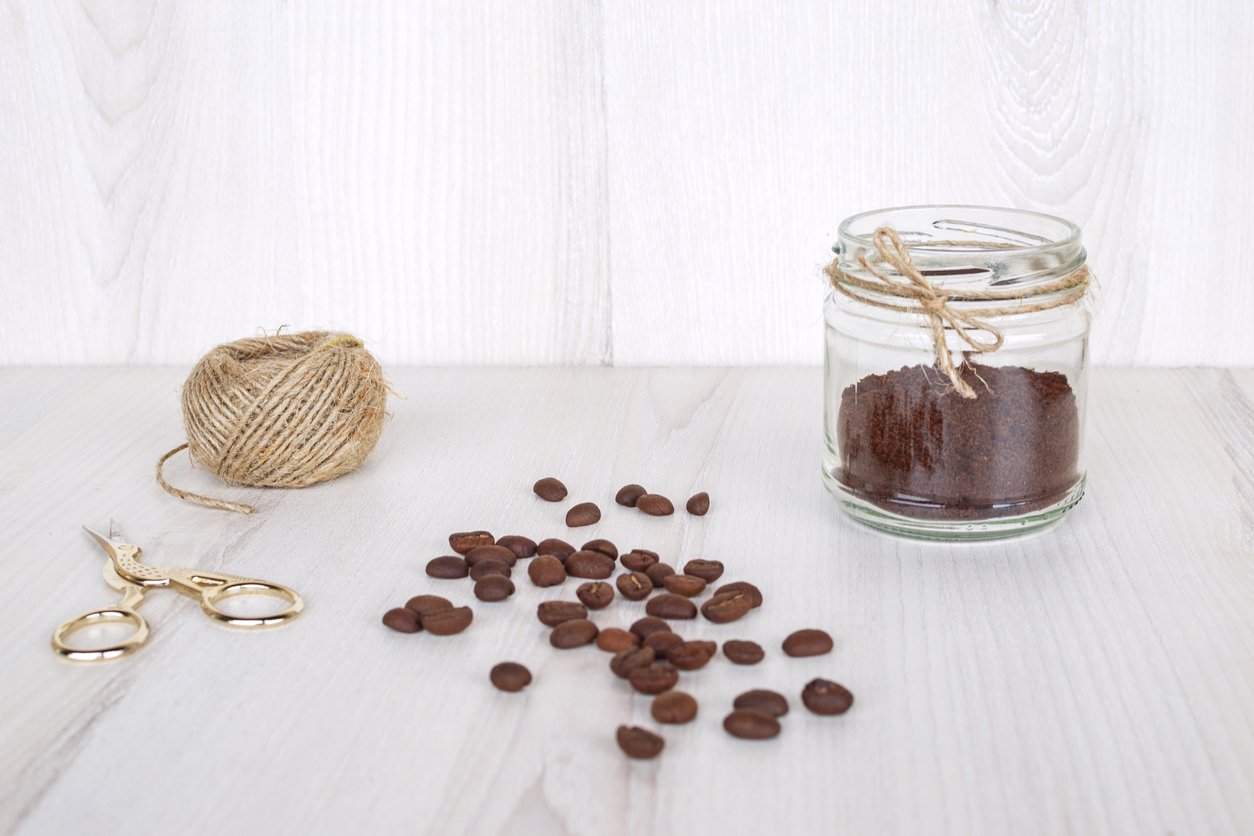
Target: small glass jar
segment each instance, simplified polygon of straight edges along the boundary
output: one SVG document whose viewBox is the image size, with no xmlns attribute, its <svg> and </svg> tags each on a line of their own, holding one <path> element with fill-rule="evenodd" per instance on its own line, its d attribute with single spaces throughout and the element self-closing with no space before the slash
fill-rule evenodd
<svg viewBox="0 0 1254 836">
<path fill-rule="evenodd" d="M 825 303 L 825 441 L 823 473 L 826 486 L 854 519 L 890 533 L 931 539 L 980 540 L 1025 533 L 1059 520 L 1083 495 L 1085 484 L 1083 445 L 1091 307 L 1085 255 L 1078 226 L 1058 218 L 1028 211 L 974 206 L 923 206 L 880 210 L 856 215 L 841 223 L 835 259 L 827 271 L 833 285 Z"/>
</svg>

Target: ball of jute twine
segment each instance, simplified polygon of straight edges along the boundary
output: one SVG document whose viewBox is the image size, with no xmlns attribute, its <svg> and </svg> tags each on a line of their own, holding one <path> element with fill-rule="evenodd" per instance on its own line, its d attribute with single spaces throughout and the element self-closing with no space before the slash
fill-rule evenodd
<svg viewBox="0 0 1254 836">
<path fill-rule="evenodd" d="M 860 278 L 841 270 L 839 256 L 824 268 L 833 288 L 849 298 L 878 308 L 926 315 L 931 332 L 936 364 L 963 398 L 976 399 L 976 392 L 963 378 L 946 343 L 945 330 L 950 328 L 977 353 L 995 352 L 1004 344 L 1004 333 L 986 319 L 1049 310 L 1078 302 L 1087 294 L 1091 275 L 1086 265 L 1054 281 L 1003 290 L 964 289 L 947 295 L 940 285 L 932 283 L 914 264 L 908 246 L 892 226 L 884 226 L 875 230 L 872 237 L 878 263 L 891 267 L 901 278 L 895 278 L 860 253 L 856 261 L 874 280 Z M 1014 249 L 1020 245 L 998 242 L 944 241 L 931 240 L 919 245 L 931 248 L 944 246 L 987 249 Z M 977 308 L 955 307 L 950 303 L 969 303 L 982 301 L 1016 303 Z M 987 333 L 992 339 L 980 339 L 975 332 Z M 885 301 L 885 296 L 902 302 Z"/>
<path fill-rule="evenodd" d="M 205 506 L 248 514 L 255 510 L 251 505 L 203 496 L 173 487 L 163 478 L 163 463 L 183 449 L 228 484 L 255 487 L 300 488 L 332 479 L 359 467 L 379 439 L 385 414 L 387 387 L 379 364 L 358 338 L 345 333 L 305 332 L 244 339 L 218 346 L 200 359 L 182 388 L 182 404 L 187 442 L 164 454 L 157 463 L 156 480 L 170 495 Z"/>
</svg>

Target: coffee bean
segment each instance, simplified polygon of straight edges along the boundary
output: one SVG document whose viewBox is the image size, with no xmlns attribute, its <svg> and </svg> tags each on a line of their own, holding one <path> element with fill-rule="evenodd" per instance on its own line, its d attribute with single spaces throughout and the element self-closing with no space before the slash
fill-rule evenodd
<svg viewBox="0 0 1254 836">
<path fill-rule="evenodd" d="M 722 585 L 714 590 L 714 595 L 721 594 L 727 592 L 744 592 L 750 596 L 752 607 L 756 608 L 761 606 L 763 601 L 762 594 L 758 588 L 752 584 L 747 582 L 739 581 Z"/>
<path fill-rule="evenodd" d="M 832 637 L 823 630 L 815 629 L 802 629 L 794 632 L 785 639 L 782 645 L 784 652 L 790 657 L 806 657 L 826 654 L 832 650 L 834 645 Z"/>
<path fill-rule="evenodd" d="M 688 499 L 686 506 L 687 513 L 697 516 L 703 516 L 708 512 L 710 505 L 710 501 L 709 494 L 705 492 L 699 492 Z"/>
<path fill-rule="evenodd" d="M 712 658 L 717 651 L 717 646 L 714 642 L 702 641 L 688 641 L 667 649 L 666 660 L 679 669 L 685 671 L 693 671 L 704 667 Z"/>
<path fill-rule="evenodd" d="M 621 750 L 628 756 L 635 759 L 650 759 L 661 753 L 664 747 L 664 739 L 654 733 L 639 727 L 619 726 L 616 733 L 616 740 Z"/>
<path fill-rule="evenodd" d="M 489 558 L 480 561 L 471 566 L 469 575 L 472 580 L 478 580 L 490 574 L 497 574 L 508 578 L 512 575 L 512 571 L 509 565 L 503 561 L 496 558 Z"/>
<path fill-rule="evenodd" d="M 588 613 L 586 607 L 578 602 L 564 601 L 547 601 L 539 604 L 537 608 L 537 617 L 545 626 L 554 627 L 568 620 L 585 619 Z"/>
<path fill-rule="evenodd" d="M 474 586 L 474 596 L 483 602 L 497 602 L 507 599 L 515 593 L 515 586 L 510 578 L 497 574 L 490 574 L 479 579 Z"/>
<path fill-rule="evenodd" d="M 655 494 L 644 494 L 638 498 L 635 507 L 647 514 L 653 516 L 664 516 L 674 514 L 674 507 L 670 500 L 663 496 Z"/>
<path fill-rule="evenodd" d="M 494 686 L 500 690 L 508 692 L 518 692 L 532 682 L 531 672 L 523 665 L 513 662 L 500 662 L 490 670 L 490 680 Z"/>
<path fill-rule="evenodd" d="M 598 632 L 597 625 L 588 619 L 575 619 L 562 622 L 552 629 L 549 639 L 550 643 L 554 648 L 563 649 L 569 649 L 589 644 L 596 639 Z"/>
<path fill-rule="evenodd" d="M 765 689 L 755 689 L 743 693 L 737 696 L 732 704 L 735 709 L 750 709 L 774 717 L 780 717 L 786 715 L 790 709 L 787 700 L 781 693 Z"/>
<path fill-rule="evenodd" d="M 606 555 L 612 559 L 617 559 L 619 555 L 617 547 L 611 541 L 604 539 L 594 539 L 584 544 L 580 549 L 599 552 Z"/>
<path fill-rule="evenodd" d="M 505 547 L 493 544 L 474 547 L 465 554 L 466 563 L 471 567 L 481 561 L 491 559 L 499 560 L 512 567 L 517 562 L 517 557 L 513 551 Z"/>
<path fill-rule="evenodd" d="M 657 553 L 647 552 L 639 549 L 635 549 L 630 552 L 622 555 L 620 561 L 625 568 L 631 571 L 638 571 L 643 572 L 660 561 Z"/>
<path fill-rule="evenodd" d="M 645 574 L 640 572 L 632 572 L 619 575 L 616 581 L 616 586 L 624 598 L 633 601 L 638 601 L 647 597 L 653 590 L 653 584 Z"/>
<path fill-rule="evenodd" d="M 658 659 L 667 659 L 669 650 L 685 643 L 682 637 L 672 632 L 660 631 L 650 635 L 642 641 L 642 646 L 653 649 Z"/>
<path fill-rule="evenodd" d="M 700 594 L 706 587 L 706 581 L 694 576 L 683 574 L 673 574 L 664 578 L 663 585 L 668 592 L 686 597 L 693 597 Z"/>
<path fill-rule="evenodd" d="M 528 562 L 528 574 L 533 584 L 538 587 L 549 587 L 561 584 L 566 578 L 566 572 L 561 561 L 552 555 L 542 555 Z"/>
<path fill-rule="evenodd" d="M 518 535 L 508 535 L 499 539 L 495 544 L 510 549 L 517 558 L 526 558 L 534 556 L 537 552 L 537 546 L 535 542 L 529 538 Z"/>
<path fill-rule="evenodd" d="M 596 642 L 597 647 L 602 650 L 617 654 L 622 651 L 638 647 L 640 643 L 640 638 L 628 631 L 617 628 L 607 628 L 599 631 Z"/>
<path fill-rule="evenodd" d="M 777 719 L 769 715 L 755 711 L 742 709 L 734 711 L 727 716 L 723 723 L 724 729 L 730 734 L 738 738 L 756 740 L 775 738 L 780 733 L 780 725 Z"/>
<path fill-rule="evenodd" d="M 411 610 L 402 607 L 388 610 L 382 618 L 382 623 L 391 629 L 403 633 L 416 633 L 422 629 L 418 615 Z"/>
<path fill-rule="evenodd" d="M 548 538 L 541 541 L 537 545 L 537 553 L 541 555 L 552 555 L 564 561 L 566 557 L 575 552 L 576 550 L 572 545 L 563 540 L 555 538 Z"/>
<path fill-rule="evenodd" d="M 426 566 L 426 574 L 434 578 L 447 579 L 467 578 L 469 568 L 463 557 L 452 555 L 437 557 L 428 562 Z"/>
<path fill-rule="evenodd" d="M 765 655 L 763 648 L 755 642 L 742 640 L 729 640 L 724 643 L 723 652 L 727 659 L 737 665 L 752 665 L 762 661 Z"/>
<path fill-rule="evenodd" d="M 662 693 L 656 696 L 651 705 L 651 715 L 657 722 L 667 724 L 680 724 L 689 722 L 696 717 L 698 710 L 698 703 L 690 694 L 681 691 L 671 690 Z"/>
<path fill-rule="evenodd" d="M 534 484 L 533 489 L 534 493 L 542 499 L 549 502 L 558 502 L 564 499 L 568 493 L 566 486 L 559 480 L 553 477 L 546 477 L 539 480 Z"/>
<path fill-rule="evenodd" d="M 576 591 L 576 595 L 582 603 L 589 608 L 595 610 L 603 609 L 613 601 L 614 595 L 614 589 L 610 584 L 600 581 L 581 584 Z"/>
<path fill-rule="evenodd" d="M 656 657 L 653 648 L 643 647 L 626 649 L 616 654 L 610 661 L 610 669 L 617 677 L 626 678 L 632 669 L 646 667 L 655 663 Z"/>
<path fill-rule="evenodd" d="M 822 715 L 839 715 L 847 712 L 854 702 L 854 696 L 850 691 L 840 684 L 821 678 L 816 678 L 807 684 L 802 691 L 802 700 L 806 707 L 814 713 Z"/>
<path fill-rule="evenodd" d="M 450 609 L 435 611 L 422 616 L 421 621 L 423 628 L 432 634 L 444 636 L 459 633 L 466 629 L 473 622 L 473 611 L 468 607 L 463 606 Z"/>
<path fill-rule="evenodd" d="M 421 617 L 431 612 L 453 608 L 453 604 L 447 599 L 440 596 L 430 595 L 419 595 L 413 597 L 406 602 L 405 607 Z"/>
<path fill-rule="evenodd" d="M 691 619 L 696 617 L 697 609 L 696 605 L 688 599 L 674 594 L 665 593 L 651 599 L 646 605 L 646 614 L 671 620 L 680 619 Z"/>
<path fill-rule="evenodd" d="M 671 689 L 677 684 L 679 677 L 678 670 L 673 666 L 665 662 L 655 662 L 654 664 L 630 669 L 627 674 L 627 679 L 637 692 L 647 694 L 658 694 Z"/>
<path fill-rule="evenodd" d="M 610 577 L 613 573 L 616 564 L 613 559 L 597 551 L 586 551 L 580 550 L 567 557 L 564 563 L 567 574 L 572 577 L 597 580 L 602 580 Z"/>
<path fill-rule="evenodd" d="M 657 562 L 647 568 L 644 572 L 656 586 L 663 586 L 665 578 L 675 574 L 675 570 L 668 564 L 661 562 Z"/>
<path fill-rule="evenodd" d="M 724 592 L 716 595 L 701 605 L 701 612 L 707 620 L 716 623 L 728 623 L 739 619 L 752 610 L 752 601 L 748 594 L 741 592 Z"/>
<path fill-rule="evenodd" d="M 684 573 L 700 578 L 708 583 L 716 582 L 723 574 L 725 566 L 718 560 L 693 559 L 687 562 L 684 567 Z"/>
<path fill-rule="evenodd" d="M 671 632 L 671 627 L 667 622 L 659 618 L 652 616 L 646 616 L 633 623 L 629 629 L 633 633 L 643 640 L 653 633 L 660 632 Z"/>
<path fill-rule="evenodd" d="M 621 506 L 630 507 L 635 507 L 639 498 L 647 493 L 646 489 L 640 485 L 634 483 L 626 485 L 619 489 L 615 496 L 615 502 Z"/>
<path fill-rule="evenodd" d="M 491 545 L 495 542 L 493 535 L 486 531 L 457 532 L 449 535 L 449 543 L 453 550 L 459 554 L 465 555 L 472 549 L 478 546 Z"/>
<path fill-rule="evenodd" d="M 568 527 L 582 527 L 594 524 L 600 520 L 601 514 L 599 507 L 593 502 L 584 502 L 571 507 L 567 513 L 565 520 Z"/>
</svg>

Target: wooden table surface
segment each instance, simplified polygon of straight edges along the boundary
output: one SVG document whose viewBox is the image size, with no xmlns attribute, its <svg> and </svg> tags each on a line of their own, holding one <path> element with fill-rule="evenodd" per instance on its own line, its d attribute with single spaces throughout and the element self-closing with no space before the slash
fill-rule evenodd
<svg viewBox="0 0 1254 836">
<path fill-rule="evenodd" d="M 375 453 L 360 471 L 328 485 L 288 492 L 222 488 L 180 456 L 166 473 L 176 484 L 258 503 L 253 517 L 194 508 L 163 493 L 151 478 L 156 456 L 182 439 L 177 394 L 186 369 L 42 369 L 0 368 L 0 521 L 7 535 L 0 571 L 0 830 L 36 833 L 304 832 L 577 833 L 1254 833 L 1254 370 L 1098 370 L 1093 377 L 1088 443 L 1089 495 L 1058 528 L 1026 539 L 961 548 L 888 538 L 848 523 L 819 483 L 821 372 L 816 369 L 392 369 L 393 416 Z M 426 559 L 446 552 L 449 531 L 474 529 L 652 548 L 673 563 L 708 556 L 762 587 L 766 604 L 735 625 L 682 624 L 685 636 L 757 639 L 769 652 L 761 666 L 737 667 L 720 658 L 682 682 L 702 703 L 694 724 L 664 730 L 668 748 L 655 762 L 629 762 L 613 743 L 620 722 L 652 726 L 647 701 L 607 672 L 608 655 L 592 647 L 555 652 L 533 612 L 538 601 L 572 596 L 574 584 L 538 591 L 521 575 L 518 595 L 505 603 L 479 604 L 465 581 L 434 581 L 422 572 Z M 81 666 L 55 658 L 47 639 L 61 619 L 117 600 L 100 576 L 104 557 L 79 524 L 107 525 L 111 515 L 154 565 L 202 566 L 289 583 L 305 595 L 308 610 L 294 625 L 252 636 L 214 626 L 191 599 L 158 589 L 143 604 L 153 640 L 129 659 Z M 475 605 L 474 625 L 457 637 L 395 634 L 378 623 L 383 611 L 422 591 Z M 734 694 L 752 687 L 777 688 L 794 699 L 778 740 L 750 743 L 727 737 L 720 724 Z M 650 518 L 612 504 L 616 487 L 633 480 L 678 499 L 704 488 L 714 498 L 708 517 Z M 816 675 L 842 681 L 858 696 L 853 710 L 839 719 L 810 715 L 795 696 Z M 778 650 L 788 631 L 825 627 L 838 641 L 832 655 L 795 661 Z M 504 658 L 528 664 L 536 681 L 520 695 L 494 691 L 486 672 Z M 606 512 L 599 526 L 571 531 L 562 522 L 572 500 L 596 500 Z M 544 504 L 529 492 L 534 479 L 551 473 L 572 489 L 566 506 Z M 644 607 L 621 600 L 594 620 L 626 626 Z"/>
</svg>

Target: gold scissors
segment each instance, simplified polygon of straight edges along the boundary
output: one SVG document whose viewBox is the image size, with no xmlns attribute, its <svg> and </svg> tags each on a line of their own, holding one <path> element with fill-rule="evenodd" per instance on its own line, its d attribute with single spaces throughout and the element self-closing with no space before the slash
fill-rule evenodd
<svg viewBox="0 0 1254 836">
<path fill-rule="evenodd" d="M 244 628 L 261 628 L 282 624 L 296 617 L 303 610 L 303 601 L 295 591 L 285 586 L 261 580 L 193 569 L 153 567 L 140 562 L 141 548 L 121 540 L 111 521 L 107 537 L 84 526 L 84 530 L 98 542 L 109 556 L 103 574 L 105 582 L 124 595 L 117 606 L 93 610 L 69 620 L 56 629 L 52 637 L 52 647 L 62 657 L 76 661 L 103 661 L 127 655 L 146 642 L 150 632 L 147 622 L 137 611 L 148 589 L 154 587 L 171 587 L 199 599 L 202 610 L 211 618 L 228 625 Z M 66 639 L 78 630 L 105 623 L 128 624 L 135 630 L 125 638 L 103 647 L 84 648 L 67 644 Z M 237 615 L 221 610 L 217 605 L 226 598 L 253 595 L 271 596 L 286 601 L 288 606 L 280 612 L 261 616 Z"/>
</svg>

